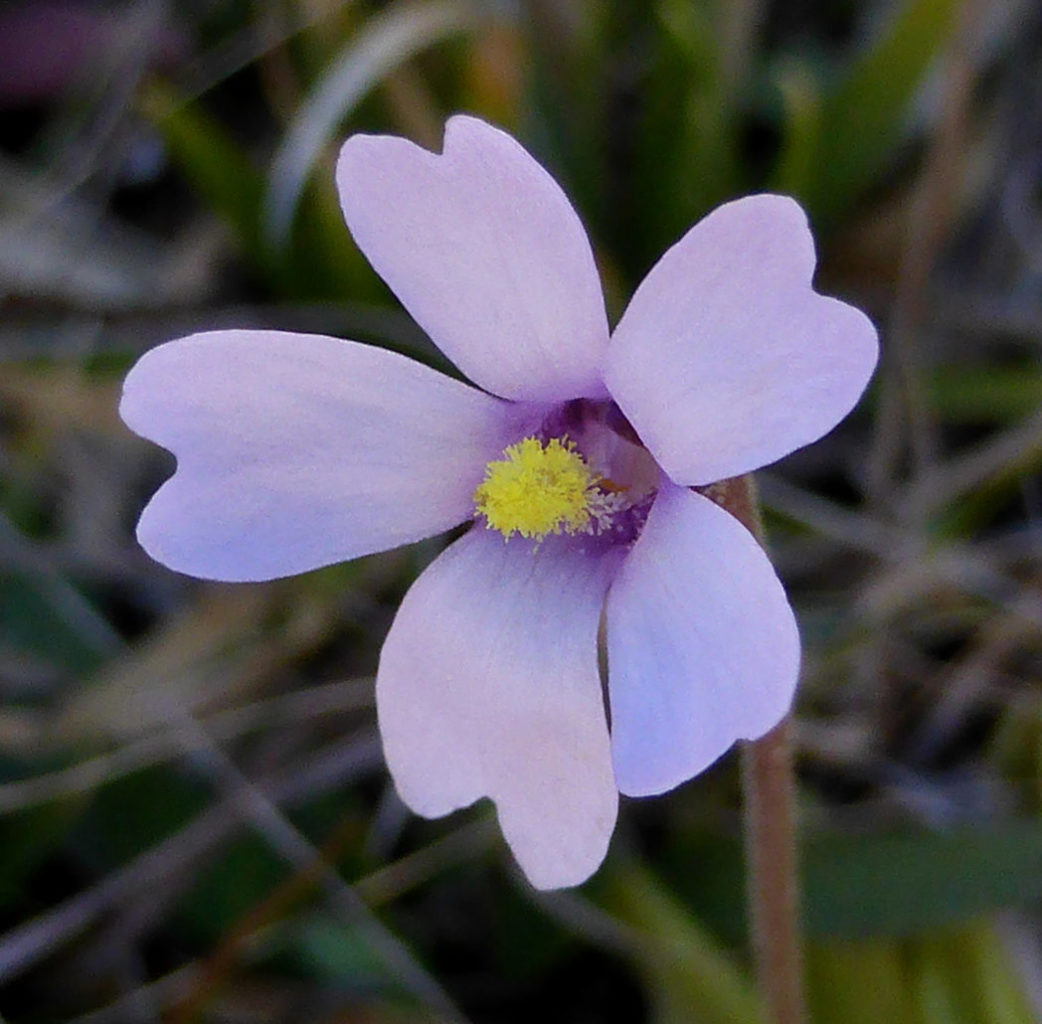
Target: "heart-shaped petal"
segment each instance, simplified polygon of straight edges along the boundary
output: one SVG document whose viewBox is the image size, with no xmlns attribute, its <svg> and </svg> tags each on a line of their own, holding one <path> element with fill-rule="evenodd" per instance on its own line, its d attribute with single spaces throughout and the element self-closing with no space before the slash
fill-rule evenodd
<svg viewBox="0 0 1042 1024">
<path fill-rule="evenodd" d="M 606 385 L 650 451 L 676 484 L 704 485 L 760 468 L 821 437 L 849 413 L 865 388 L 878 358 L 876 330 L 866 316 L 852 306 L 816 293 L 811 286 L 816 254 L 804 212 L 793 200 L 777 195 L 755 195 L 720 206 L 696 225 L 661 258 L 638 289 L 612 337 L 605 368 Z"/>
<path fill-rule="evenodd" d="M 606 395 L 599 368 L 609 337 L 598 274 L 586 234 L 571 204 L 553 178 L 509 135 L 475 118 L 457 115 L 447 122 L 443 154 L 435 154 L 397 137 L 356 135 L 346 140 L 336 173 L 346 220 L 359 247 L 411 314 L 443 352 L 476 384 L 507 399 L 545 402 Z"/>
<path fill-rule="evenodd" d="M 518 436 L 527 410 L 498 400 L 395 353 L 349 341 L 271 331 L 217 331 L 169 342 L 144 355 L 126 379 L 120 413 L 130 428 L 175 453 L 179 467 L 145 509 L 137 529 L 140 543 L 156 560 L 176 570 L 203 578 L 236 581 L 268 579 L 293 574 L 415 541 L 450 528 L 473 515 L 473 492 L 482 478 L 485 464 Z"/>
<path fill-rule="evenodd" d="M 597 634 L 604 595 L 618 555 L 591 557 L 569 539 L 550 537 L 537 548 L 519 537 L 508 542 L 497 532 L 476 525 L 429 566 L 405 596 L 382 650 L 377 679 L 378 713 L 387 760 L 402 799 L 418 813 L 435 818 L 489 795 L 496 804 L 503 833 L 528 878 L 538 888 L 554 888 L 583 882 L 602 861 L 615 823 L 617 800 L 597 662 Z"/>
<path fill-rule="evenodd" d="M 799 634 L 787 597 L 764 551 L 741 523 L 706 497 L 664 481 L 642 533 L 612 584 L 606 608 L 613 755 L 619 790 L 634 797 L 664 792 L 704 770 L 738 739 L 756 739 L 775 725 L 789 709 L 796 687 L 800 658 Z"/>
</svg>

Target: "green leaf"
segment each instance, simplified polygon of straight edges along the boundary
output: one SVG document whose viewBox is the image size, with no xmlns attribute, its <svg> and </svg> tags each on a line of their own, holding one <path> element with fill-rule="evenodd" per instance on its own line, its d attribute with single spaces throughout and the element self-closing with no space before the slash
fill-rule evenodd
<svg viewBox="0 0 1042 1024">
<path fill-rule="evenodd" d="M 911 103 L 930 66 L 951 33 L 958 0 L 907 0 L 884 33 L 855 61 L 845 79 L 826 98 L 822 112 L 822 127 L 818 171 L 810 200 L 817 216 L 833 219 L 874 179 L 898 143 Z"/>
<path fill-rule="evenodd" d="M 27 877 L 41 868 L 47 858 L 59 849 L 78 812 L 74 805 L 52 806 L 41 808 L 34 808 L 0 819 L 0 908 L 19 907 L 27 896 L 25 885 Z M 6 774 L 0 763 L 0 776 Z"/>
<path fill-rule="evenodd" d="M 31 654 L 38 660 L 67 672 L 86 673 L 95 669 L 119 646 L 119 638 L 103 618 L 73 586 L 61 577 L 50 577 L 20 572 L 0 574 L 0 641 L 16 650 Z"/>
<path fill-rule="evenodd" d="M 979 920 L 967 925 L 935 931 L 913 939 L 835 940 L 809 943 L 806 952 L 808 1001 L 813 1021 L 849 1024 L 977 1024 L 1032 1024 L 1035 1020 L 1014 966 L 991 921 Z"/>
<path fill-rule="evenodd" d="M 322 912 L 317 912 L 303 919 L 293 938 L 291 954 L 304 969 L 315 976 L 344 985 L 363 987 L 375 985 L 384 989 L 395 980 L 384 962 L 374 951 L 361 926 L 355 926 L 333 918 Z"/>
<path fill-rule="evenodd" d="M 912 997 L 909 989 L 906 965 L 899 946 L 892 940 L 877 939 L 856 942 L 832 941 L 826 943 L 811 943 L 806 950 L 806 975 L 808 1000 L 812 1020 L 820 1022 L 840 1022 L 846 1024 L 904 1024 L 911 1021 Z"/>
<path fill-rule="evenodd" d="M 1010 957 L 1008 949 L 990 922 L 979 922 L 930 940 L 934 957 L 939 961 L 961 1016 L 937 1016 L 938 1024 L 953 1024 L 958 1020 L 965 1020 L 970 1024 L 1033 1024 L 1037 1019 L 1024 992 L 1023 982 Z"/>
<path fill-rule="evenodd" d="M 1033 818 L 940 831 L 913 831 L 883 835 L 820 835 L 808 838 L 800 848 L 804 925 L 807 935 L 818 939 L 911 936 L 960 923 L 977 916 L 1042 899 L 1042 820 Z M 697 908 L 701 917 L 724 939 L 737 944 L 745 940 L 742 851 L 738 841 L 716 837 L 672 853 L 674 886 Z"/>
<path fill-rule="evenodd" d="M 783 109 L 782 122 L 782 142 L 777 166 L 771 184 L 771 190 L 802 198 L 810 193 L 817 171 L 822 143 L 822 99 L 819 85 L 808 67 L 801 63 L 789 62 L 782 65 L 775 74 L 775 83 L 781 95 Z"/>
<path fill-rule="evenodd" d="M 179 901 L 179 916 L 205 941 L 212 942 L 238 923 L 241 918 L 275 892 L 278 886 L 288 878 L 291 872 L 265 841 L 251 834 L 223 845 L 219 854 L 202 874 L 191 891 Z"/>
<path fill-rule="evenodd" d="M 261 244 L 260 215 L 264 187 L 261 173 L 244 151 L 218 122 L 207 115 L 198 104 L 185 102 L 168 86 L 153 82 L 142 97 L 143 110 L 162 135 L 174 159 L 188 179 L 212 208 L 232 229 L 244 253 L 254 259 L 262 258 L 265 251 Z"/>
<path fill-rule="evenodd" d="M 116 865 L 125 864 L 151 846 L 187 825 L 206 806 L 207 798 L 201 790 L 176 771 L 160 765 L 117 779 L 97 791 L 77 827 L 77 844 L 84 859 L 99 865 Z"/>
<path fill-rule="evenodd" d="M 650 1020 L 655 1024 L 685 1024 L 695 1019 L 702 1024 L 756 1024 L 760 1019 L 759 1001 L 751 981 L 726 950 L 720 947 L 682 903 L 649 873 L 633 864 L 606 878 L 602 901 L 612 913 L 634 929 L 638 938 L 637 968 L 643 976 L 653 1002 Z"/>
<path fill-rule="evenodd" d="M 1042 407 L 1042 378 L 1032 362 L 1023 365 L 939 367 L 932 371 L 929 383 L 931 405 L 946 421 L 958 423 L 983 423 L 1012 422 L 1023 418 Z"/>
<path fill-rule="evenodd" d="M 1042 821 L 1032 819 L 940 832 L 919 832 L 867 838 L 858 836 L 824 837 L 808 844 L 804 852 L 804 873 L 807 894 L 805 912 L 808 931 L 819 936 L 911 935 L 1042 897 Z"/>
<path fill-rule="evenodd" d="M 624 255 L 632 263 L 625 269 L 636 281 L 661 251 L 710 209 L 744 190 L 742 164 L 737 158 L 735 105 L 724 81 L 717 28 L 710 5 L 682 0 L 659 0 L 655 7 L 655 34 L 648 44 L 653 57 L 641 89 L 642 101 L 633 158 L 635 216 L 624 241 Z"/>
</svg>

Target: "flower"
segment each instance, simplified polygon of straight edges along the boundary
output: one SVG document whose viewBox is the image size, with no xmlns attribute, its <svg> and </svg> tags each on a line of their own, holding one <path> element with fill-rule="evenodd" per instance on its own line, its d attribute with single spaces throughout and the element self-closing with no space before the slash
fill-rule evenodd
<svg viewBox="0 0 1042 1024">
<path fill-rule="evenodd" d="M 877 359 L 876 332 L 862 312 L 813 291 L 814 247 L 803 211 L 788 197 L 756 195 L 723 205 L 689 230 L 652 268 L 610 336 L 592 250 L 576 213 L 549 174 L 512 137 L 471 116 L 450 118 L 441 155 L 396 137 L 355 135 L 343 145 L 336 174 L 346 220 L 360 248 L 419 324 L 475 386 L 468 386 L 395 353 L 350 341 L 269 331 L 215 331 L 172 341 L 146 354 L 127 376 L 120 412 L 128 426 L 176 454 L 179 468 L 147 505 L 137 531 L 141 543 L 156 560 L 189 575 L 235 582 L 276 578 L 418 540 L 474 519 L 474 525 L 431 563 L 407 592 L 383 646 L 377 676 L 378 715 L 387 760 L 401 798 L 420 815 L 439 816 L 489 795 L 516 859 L 536 887 L 551 888 L 580 883 L 601 863 L 614 827 L 619 796 L 665 792 L 706 768 L 740 738 L 757 738 L 784 717 L 794 694 L 800 654 L 795 619 L 770 562 L 745 526 L 693 488 L 754 470 L 822 436 L 850 411 L 866 385 Z M 606 635 L 610 733 L 597 662 L 602 616 Z"/>
</svg>

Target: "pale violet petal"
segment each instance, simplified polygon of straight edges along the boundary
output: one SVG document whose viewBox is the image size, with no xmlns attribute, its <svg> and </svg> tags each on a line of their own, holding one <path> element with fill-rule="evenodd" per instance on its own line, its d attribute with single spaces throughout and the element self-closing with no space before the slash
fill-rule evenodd
<svg viewBox="0 0 1042 1024">
<path fill-rule="evenodd" d="M 597 635 L 604 595 L 618 556 L 595 557 L 585 554 L 571 538 L 549 538 L 538 547 L 517 536 L 510 541 L 478 524 L 430 565 L 406 594 L 383 647 L 376 681 L 379 724 L 389 767 L 403 801 L 419 814 L 435 818 L 489 795 L 496 804 L 503 833 L 523 870 L 536 888 L 553 888 L 577 884 L 587 878 L 602 861 L 613 829 L 617 807 L 606 718 L 598 672 Z"/>
<path fill-rule="evenodd" d="M 790 198 L 764 194 L 729 202 L 708 215 L 666 252 L 639 287 L 613 335 L 606 362 L 605 381 L 618 404 L 674 483 L 703 485 L 759 468 L 826 434 L 850 411 L 864 390 L 877 362 L 877 333 L 868 318 L 854 307 L 813 292 L 811 282 L 815 261 L 813 241 L 802 209 Z"/>
<path fill-rule="evenodd" d="M 551 176 L 509 135 L 473 117 L 458 115 L 447 121 L 443 152 L 436 155 L 400 137 L 355 135 L 344 144 L 336 173 L 345 218 L 357 244 L 415 319 L 461 371 L 482 388 L 508 399 L 545 402 L 606 395 L 599 372 L 609 336 L 597 270 L 586 234 L 571 204 Z"/>
<path fill-rule="evenodd" d="M 473 513 L 472 495 L 487 462 L 518 436 L 519 409 L 388 350 L 327 337 L 267 331 L 224 331 L 198 334 L 161 345 L 143 356 L 127 377 L 119 412 L 130 428 L 174 453 L 178 468 L 145 509 L 138 528 L 139 542 L 156 559 L 174 570 L 209 579 L 248 581 L 286 576 L 421 539 L 461 523 Z"/>
<path fill-rule="evenodd" d="M 790 708 L 799 672 L 800 646 L 796 623 L 782 587 L 764 551 L 742 524 L 707 498 L 664 481 L 644 529 L 612 584 L 606 607 L 609 685 L 614 766 L 620 791 L 636 797 L 667 791 L 705 769 L 738 739 L 755 739 L 773 727 Z"/>
</svg>

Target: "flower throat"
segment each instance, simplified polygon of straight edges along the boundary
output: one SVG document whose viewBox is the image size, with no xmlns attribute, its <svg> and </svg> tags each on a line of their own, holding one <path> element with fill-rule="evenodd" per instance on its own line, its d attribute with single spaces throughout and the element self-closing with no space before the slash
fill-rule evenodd
<svg viewBox="0 0 1042 1024">
<path fill-rule="evenodd" d="M 612 543 L 632 541 L 640 531 L 657 482 L 656 476 L 634 471 L 635 467 L 646 466 L 650 457 L 642 447 L 627 440 L 605 424 L 605 407 L 579 400 L 567 406 L 538 432 L 506 447 L 501 458 L 487 463 L 484 478 L 473 494 L 476 512 L 488 528 L 497 530 L 508 539 L 515 534 L 538 542 L 554 534 L 598 536 Z"/>
</svg>

